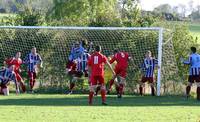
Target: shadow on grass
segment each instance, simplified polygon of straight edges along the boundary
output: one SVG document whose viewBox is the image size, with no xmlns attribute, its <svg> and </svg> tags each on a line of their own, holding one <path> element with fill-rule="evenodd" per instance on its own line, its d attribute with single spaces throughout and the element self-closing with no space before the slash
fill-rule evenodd
<svg viewBox="0 0 200 122">
<path fill-rule="evenodd" d="M 143 96 L 134 96 L 128 95 L 130 96 L 125 96 L 121 99 L 116 98 L 116 96 L 111 95 L 107 97 L 107 102 L 109 105 L 107 106 L 111 106 L 132 107 L 130 106 L 134 107 L 141 106 L 139 107 L 146 106 L 199 106 L 200 108 L 200 102 L 195 99 L 191 98 L 188 100 L 187 101 L 184 97 L 178 96 L 163 96 L 159 97 Z M 0 99 L 0 106 L 8 106 L 12 105 L 19 106 L 88 106 L 88 97 L 85 95 L 71 95 L 73 96 L 67 95 L 63 95 L 58 97 L 49 95 L 50 96 L 45 96 L 45 99 L 41 94 L 38 98 L 38 96 L 36 95 L 31 96 L 27 97 L 22 97 L 18 96 L 14 98 L 4 97 L 6 98 Z M 102 106 L 101 103 L 101 98 L 100 96 L 98 97 L 94 97 L 94 105 L 92 106 Z"/>
</svg>

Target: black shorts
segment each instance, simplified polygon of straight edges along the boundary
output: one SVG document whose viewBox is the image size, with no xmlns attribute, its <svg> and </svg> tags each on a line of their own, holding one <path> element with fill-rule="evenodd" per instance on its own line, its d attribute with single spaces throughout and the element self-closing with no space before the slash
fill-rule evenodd
<svg viewBox="0 0 200 122">
<path fill-rule="evenodd" d="M 189 75 L 188 80 L 188 82 L 192 83 L 196 82 L 200 82 L 200 75 Z"/>
</svg>

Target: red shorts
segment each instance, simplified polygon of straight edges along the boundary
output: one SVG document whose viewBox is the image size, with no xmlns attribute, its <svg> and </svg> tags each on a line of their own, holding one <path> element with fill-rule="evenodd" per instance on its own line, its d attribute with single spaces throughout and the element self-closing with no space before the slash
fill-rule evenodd
<svg viewBox="0 0 200 122">
<path fill-rule="evenodd" d="M 33 79 L 32 80 L 36 79 L 36 74 L 37 73 L 33 72 L 28 71 L 28 73 L 29 79 Z"/>
<path fill-rule="evenodd" d="M 188 79 L 188 82 L 192 83 L 196 82 L 200 82 L 200 75 L 190 75 Z"/>
<path fill-rule="evenodd" d="M 123 68 L 118 68 L 116 67 L 114 71 L 115 71 L 116 75 L 118 75 L 124 78 L 126 78 L 127 73 L 126 68 L 122 69 Z"/>
<path fill-rule="evenodd" d="M 90 83 L 91 87 L 93 85 L 104 85 L 104 76 L 91 76 L 90 79 Z"/>
<path fill-rule="evenodd" d="M 144 77 L 143 75 L 141 82 L 143 83 L 148 82 L 149 83 L 153 83 L 154 82 L 154 78 L 152 77 Z"/>
</svg>

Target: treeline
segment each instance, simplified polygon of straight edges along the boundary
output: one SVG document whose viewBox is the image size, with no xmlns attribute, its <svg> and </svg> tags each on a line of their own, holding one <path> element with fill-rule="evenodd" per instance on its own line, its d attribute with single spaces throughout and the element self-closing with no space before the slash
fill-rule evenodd
<svg viewBox="0 0 200 122">
<path fill-rule="evenodd" d="M 51 25 L 58 26 L 62 25 L 69 26 L 151 26 L 155 22 L 157 18 L 146 14 L 142 14 L 142 12 L 140 8 L 137 0 L 44 0 L 46 1 L 36 0 L 33 1 L 29 0 L 9 0 L 12 4 L 9 6 L 15 6 L 15 11 L 9 11 L 10 13 L 14 13 L 18 16 L 13 17 L 12 19 L 8 18 L 4 19 L 1 24 L 14 25 Z M 9 7 L 10 9 L 13 7 Z"/>
</svg>

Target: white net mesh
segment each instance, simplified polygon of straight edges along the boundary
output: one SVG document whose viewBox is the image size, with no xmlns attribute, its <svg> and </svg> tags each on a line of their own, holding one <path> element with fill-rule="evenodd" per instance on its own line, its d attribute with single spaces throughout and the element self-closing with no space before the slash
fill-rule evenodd
<svg viewBox="0 0 200 122">
<path fill-rule="evenodd" d="M 102 46 L 103 53 L 107 56 L 112 55 L 114 49 L 119 48 L 120 50 L 128 52 L 134 59 L 134 61 L 129 63 L 127 82 L 127 91 L 137 91 L 136 86 L 141 78 L 141 72 L 140 67 L 143 62 L 144 57 L 147 50 L 151 50 L 155 58 L 159 57 L 158 56 L 159 28 L 94 28 L 84 27 L 86 28 L 54 27 L 43 28 L 37 27 L 0 27 L 0 51 L 1 55 L 0 58 L 1 64 L 5 58 L 12 56 L 18 51 L 21 51 L 23 57 L 30 51 L 31 47 L 35 46 L 42 57 L 44 62 L 44 68 L 41 70 L 38 78 L 42 86 L 66 86 L 67 82 L 65 71 L 65 67 L 70 51 L 72 45 L 74 41 L 78 41 L 85 38 L 89 42 L 93 42 L 95 46 L 98 44 Z M 173 55 L 173 46 L 172 41 L 168 41 L 163 48 L 163 66 L 162 71 L 165 75 L 162 75 L 163 79 L 169 81 L 176 71 L 176 64 Z M 164 42 L 167 41 L 169 35 L 167 35 L 166 40 L 164 37 Z M 155 71 L 155 76 L 157 73 Z"/>
</svg>

